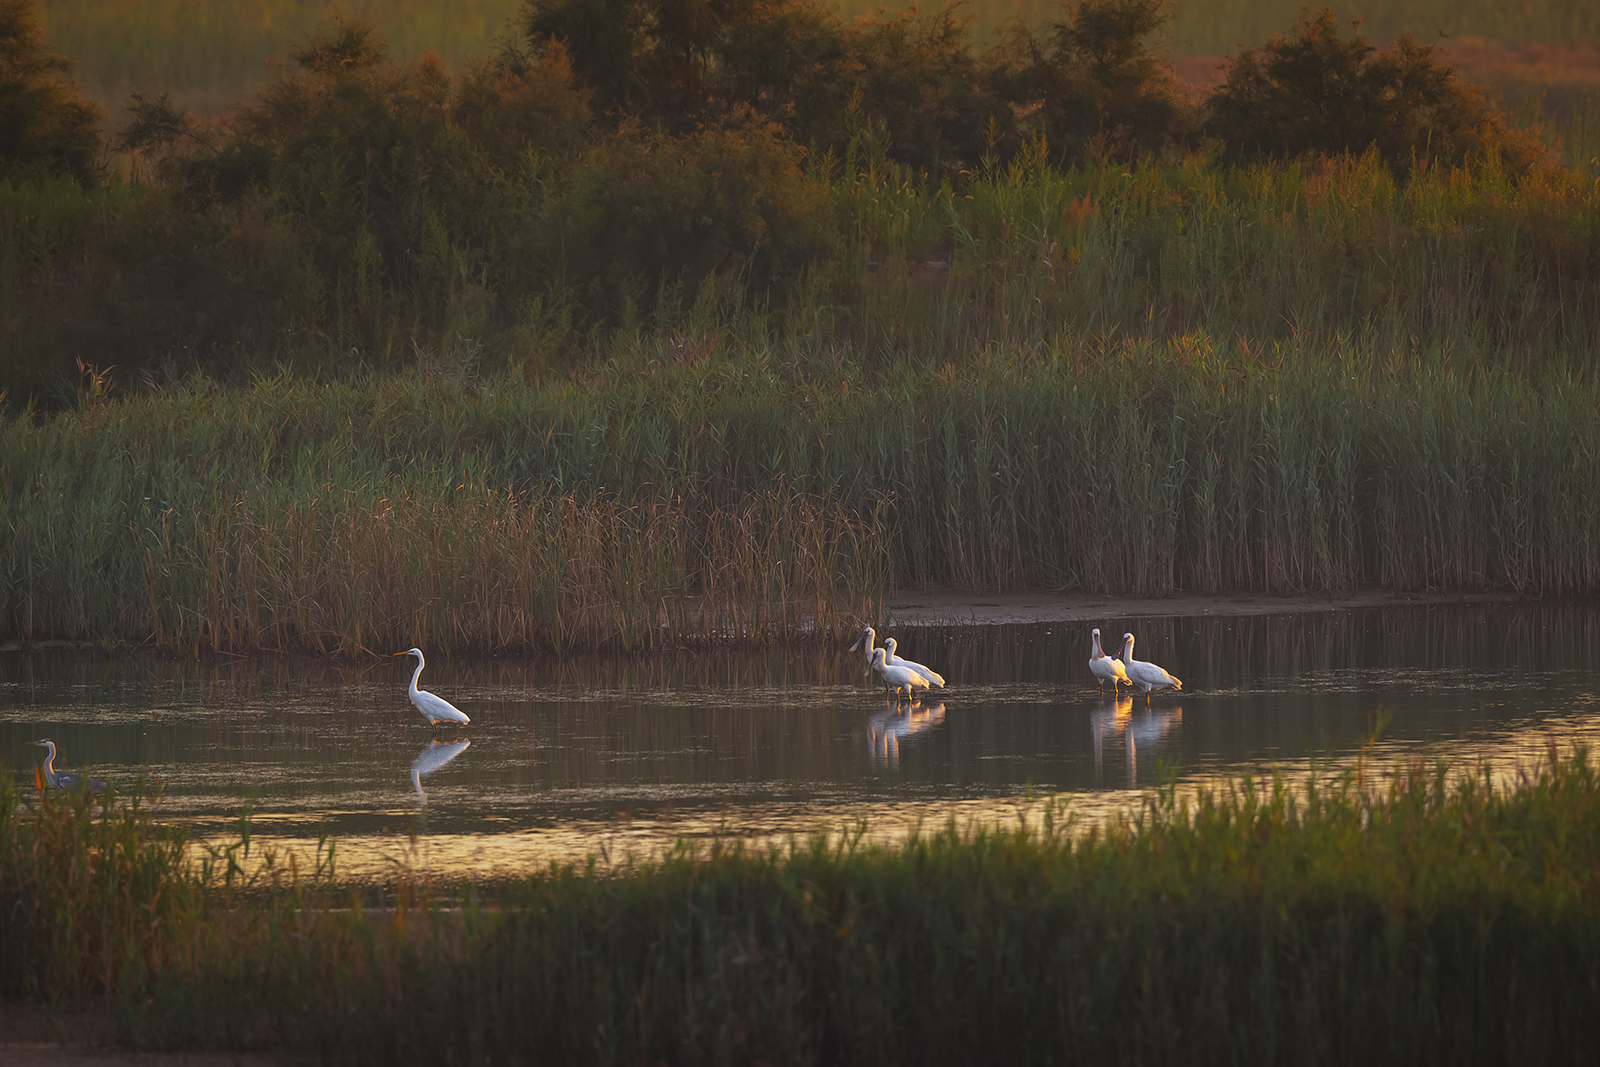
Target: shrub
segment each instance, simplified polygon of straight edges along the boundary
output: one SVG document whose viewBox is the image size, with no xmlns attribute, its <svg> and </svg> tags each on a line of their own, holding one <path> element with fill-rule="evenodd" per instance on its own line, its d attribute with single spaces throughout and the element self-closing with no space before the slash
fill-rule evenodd
<svg viewBox="0 0 1600 1067">
<path fill-rule="evenodd" d="M 1172 13 L 1164 0 L 1081 0 L 1066 19 L 1049 23 L 1035 31 L 1019 24 L 1012 27 L 998 55 L 996 79 L 1005 98 L 1021 112 L 1024 132 L 1045 138 L 1061 158 L 1076 159 L 1093 154 L 1127 159 L 1141 152 L 1164 148 L 1186 136 L 1190 108 L 1179 91 L 1170 68 L 1151 50 L 1148 41 L 1168 25 Z"/>
<path fill-rule="evenodd" d="M 1476 90 L 1463 84 L 1437 50 L 1404 32 L 1388 49 L 1377 50 L 1353 25 L 1350 38 L 1342 38 L 1331 10 L 1302 16 L 1289 36 L 1274 35 L 1260 51 L 1246 49 L 1229 64 L 1225 82 L 1209 97 L 1207 130 L 1236 157 L 1291 157 L 1307 154 L 1361 153 L 1374 146 L 1387 164 L 1401 172 L 1430 159 L 1456 164 L 1471 159 L 1497 155 L 1508 173 L 1525 174 L 1540 165 L 1544 150 L 1530 133 L 1510 130 Z"/>
<path fill-rule="evenodd" d="M 678 138 L 631 125 L 605 137 L 574 177 L 560 213 L 565 220 L 568 275 L 594 286 L 593 307 L 613 314 L 621 310 L 617 302 L 632 284 L 684 284 L 692 293 L 707 275 L 739 269 L 760 280 L 786 272 L 798 273 L 820 249 L 811 216 L 820 203 L 820 190 L 807 182 L 800 166 L 803 153 L 776 124 L 749 119 L 706 128 Z"/>
<path fill-rule="evenodd" d="M 0 0 L 0 166 L 17 170 L 42 169 L 48 173 L 69 175 L 84 185 L 95 184 L 102 178 L 100 128 L 102 109 L 83 97 L 79 84 L 68 76 L 75 62 L 50 52 L 34 12 L 33 0 Z"/>
</svg>

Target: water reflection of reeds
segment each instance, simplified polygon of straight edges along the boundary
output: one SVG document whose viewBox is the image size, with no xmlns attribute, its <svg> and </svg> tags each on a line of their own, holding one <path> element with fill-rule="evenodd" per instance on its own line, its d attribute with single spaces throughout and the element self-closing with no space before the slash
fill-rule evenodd
<svg viewBox="0 0 1600 1067">
<path fill-rule="evenodd" d="M 1068 793 L 1083 810 L 1115 810 L 1166 779 L 1192 787 L 1235 772 L 1342 767 L 1386 718 L 1380 763 L 1423 751 L 1463 762 L 1536 757 L 1547 741 L 1593 740 L 1600 608 L 1586 603 L 1545 601 L 1481 606 L 1429 606 L 1273 615 L 1140 618 L 1022 626 L 891 628 L 905 653 L 936 665 L 951 681 L 939 699 L 893 712 L 845 639 L 797 646 L 531 658 L 442 657 L 430 665 L 430 685 L 473 715 L 473 758 L 453 766 L 446 790 L 429 800 L 426 837 L 453 856 L 451 838 L 507 837 L 507 856 L 531 854 L 595 834 L 659 846 L 681 832 L 780 835 L 872 816 L 889 835 L 925 820 L 1009 818 L 1026 794 Z M 291 657 L 176 659 L 54 651 L 0 654 L 0 744 L 14 772 L 29 772 L 36 752 L 20 744 L 47 734 L 66 746 L 73 767 L 101 777 L 165 779 L 163 813 L 205 831 L 225 830 L 250 799 L 262 838 L 304 836 L 320 823 L 364 849 L 385 849 L 384 835 L 403 834 L 417 810 L 406 772 L 429 735 L 404 699 L 405 665 Z M 1087 670 L 1088 629 L 1134 629 L 1146 654 L 1186 678 L 1183 692 L 1105 702 Z"/>
</svg>

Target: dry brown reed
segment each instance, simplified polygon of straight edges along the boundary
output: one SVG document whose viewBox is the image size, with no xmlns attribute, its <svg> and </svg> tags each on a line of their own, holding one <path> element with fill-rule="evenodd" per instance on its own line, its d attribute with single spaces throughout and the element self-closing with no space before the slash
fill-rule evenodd
<svg viewBox="0 0 1600 1067">
<path fill-rule="evenodd" d="M 276 506 L 237 491 L 219 491 L 209 511 L 163 517 L 143 555 L 147 616 L 125 621 L 162 648 L 185 651 L 293 650 L 345 656 L 417 645 L 487 651 L 584 648 L 645 649 L 701 642 L 762 641 L 811 633 L 839 635 L 845 616 L 869 612 L 885 567 L 885 548 L 872 517 L 832 502 L 774 490 L 696 512 L 665 501 L 636 502 L 463 487 L 451 502 L 408 493 L 362 500 L 293 499 Z"/>
</svg>

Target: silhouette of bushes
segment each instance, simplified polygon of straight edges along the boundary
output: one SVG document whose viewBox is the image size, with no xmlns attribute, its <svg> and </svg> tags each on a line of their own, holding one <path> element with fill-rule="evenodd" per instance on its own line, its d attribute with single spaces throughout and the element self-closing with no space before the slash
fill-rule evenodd
<svg viewBox="0 0 1600 1067">
<path fill-rule="evenodd" d="M 1288 36 L 1276 34 L 1261 49 L 1244 51 L 1229 64 L 1225 82 L 1209 96 L 1207 131 L 1221 141 L 1235 158 L 1289 158 L 1305 154 L 1362 153 L 1372 146 L 1389 166 L 1401 172 L 1427 160 L 1454 164 L 1495 155 L 1509 174 L 1524 174 L 1539 164 L 1545 152 L 1530 133 L 1510 130 L 1476 90 L 1462 83 L 1438 51 L 1405 33 L 1386 49 L 1377 49 L 1358 31 L 1345 39 L 1331 10 L 1305 14 Z"/>
<path fill-rule="evenodd" d="M 1125 159 L 1179 145 L 1192 130 L 1192 109 L 1179 90 L 1170 69 L 1151 48 L 1148 41 L 1167 26 L 1172 14 L 1165 0 L 1084 0 L 1067 8 L 1069 17 L 1033 30 L 1019 24 L 1011 26 L 1001 50 L 997 79 L 1008 101 L 1017 107 L 1024 133 L 1046 138 L 1058 157 L 1076 160 L 1095 153 Z"/>
<path fill-rule="evenodd" d="M 885 157 L 918 170 L 955 171 L 976 161 L 991 122 L 1012 126 L 1011 108 L 994 91 L 989 65 L 970 47 L 970 19 L 951 6 L 924 13 L 917 9 L 847 22 L 812 0 L 720 0 L 701 4 L 675 0 L 529 0 L 525 22 L 526 37 L 535 48 L 554 38 L 570 50 L 575 76 L 593 91 L 596 109 L 619 123 L 636 116 L 678 132 L 748 111 L 785 127 L 794 140 L 816 151 L 841 150 L 865 132 Z"/>
<path fill-rule="evenodd" d="M 86 186 L 101 178 L 101 108 L 83 97 L 79 84 L 68 75 L 78 64 L 49 50 L 31 0 L 0 0 L 0 168 L 16 172 L 37 170 L 70 176 Z"/>
</svg>

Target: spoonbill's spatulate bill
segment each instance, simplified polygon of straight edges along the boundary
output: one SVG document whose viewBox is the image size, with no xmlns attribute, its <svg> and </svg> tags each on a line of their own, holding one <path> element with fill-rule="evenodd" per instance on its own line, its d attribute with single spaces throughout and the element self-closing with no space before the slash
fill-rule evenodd
<svg viewBox="0 0 1600 1067">
<path fill-rule="evenodd" d="M 1114 696 L 1117 692 L 1121 683 L 1131 683 L 1123 662 L 1119 659 L 1107 656 L 1103 651 L 1100 634 L 1100 630 L 1097 628 L 1092 631 L 1091 654 L 1089 665 L 1091 672 L 1099 679 L 1102 695 L 1104 681 L 1112 681 L 1114 686 Z"/>
<path fill-rule="evenodd" d="M 874 627 L 869 626 L 864 629 L 862 633 L 848 651 L 855 652 L 858 648 L 863 650 L 868 663 L 863 675 L 870 675 L 876 667 L 875 653 L 879 650 L 875 647 L 876 637 Z M 889 686 L 887 679 L 885 679 L 886 692 Z"/>
<path fill-rule="evenodd" d="M 1149 703 L 1149 695 L 1153 690 L 1169 688 L 1177 690 L 1182 689 L 1182 681 L 1161 667 L 1153 663 L 1133 659 L 1134 637 L 1131 633 L 1125 633 L 1120 657 L 1130 682 L 1142 688 Z"/>
<path fill-rule="evenodd" d="M 56 745 L 52 740 L 45 738 L 27 744 L 46 748 L 46 757 L 42 769 L 44 780 L 53 788 L 65 790 L 81 789 L 86 788 L 92 795 L 103 795 L 106 790 L 105 783 L 95 779 L 86 779 L 81 775 L 71 772 L 59 772 L 54 769 L 53 763 L 57 753 Z"/>
<path fill-rule="evenodd" d="M 931 686 L 943 688 L 945 684 L 943 677 L 924 665 L 898 657 L 896 639 L 892 638 L 885 638 L 883 646 L 886 652 L 886 662 L 891 666 L 908 668 L 923 676 Z"/>
<path fill-rule="evenodd" d="M 929 689 L 930 683 L 926 678 L 908 667 L 889 665 L 886 660 L 886 650 L 880 647 L 873 650 L 873 666 L 889 685 L 893 686 L 898 697 L 903 688 L 908 696 L 915 696 L 917 689 Z"/>
<path fill-rule="evenodd" d="M 417 659 L 417 665 L 409 686 L 408 693 L 410 700 L 417 709 L 437 730 L 441 722 L 450 722 L 468 724 L 471 719 L 447 701 L 429 692 L 420 690 L 416 684 L 425 665 L 425 659 L 420 648 L 413 648 L 406 651 L 392 654 L 396 656 L 414 655 Z"/>
</svg>

